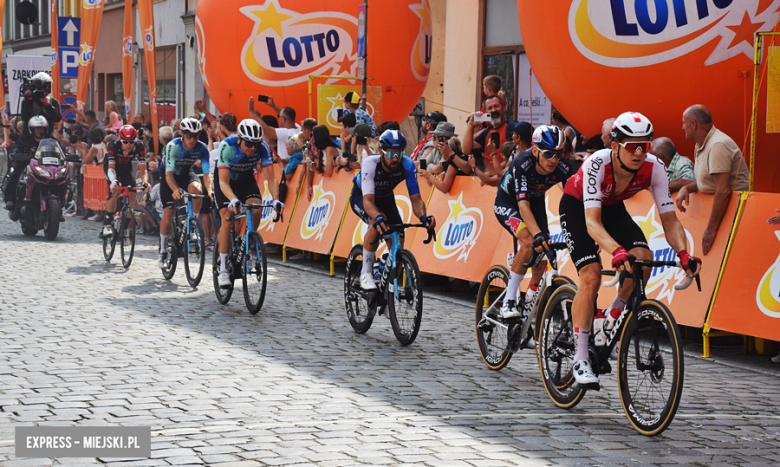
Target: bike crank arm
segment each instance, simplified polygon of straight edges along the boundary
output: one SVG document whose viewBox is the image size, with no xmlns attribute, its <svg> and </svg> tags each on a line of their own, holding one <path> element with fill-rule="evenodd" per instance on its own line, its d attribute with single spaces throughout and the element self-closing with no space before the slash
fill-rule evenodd
<svg viewBox="0 0 780 467">
<path fill-rule="evenodd" d="M 483 323 L 488 322 L 501 328 L 505 331 L 508 331 L 508 326 L 495 320 L 491 318 L 486 315 L 481 319 L 477 326 L 481 326 Z"/>
</svg>

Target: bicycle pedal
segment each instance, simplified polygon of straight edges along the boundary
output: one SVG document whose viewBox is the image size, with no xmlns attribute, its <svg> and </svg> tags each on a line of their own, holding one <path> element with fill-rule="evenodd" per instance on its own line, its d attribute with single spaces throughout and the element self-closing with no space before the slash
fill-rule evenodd
<svg viewBox="0 0 780 467">
<path fill-rule="evenodd" d="M 590 384 L 585 384 L 579 385 L 584 389 L 595 391 L 600 391 L 601 388 L 600 383 L 588 383 Z"/>
</svg>

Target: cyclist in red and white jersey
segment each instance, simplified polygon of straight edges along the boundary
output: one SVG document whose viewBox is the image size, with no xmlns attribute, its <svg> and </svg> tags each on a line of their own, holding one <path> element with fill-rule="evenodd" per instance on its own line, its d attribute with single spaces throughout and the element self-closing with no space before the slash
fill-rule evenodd
<svg viewBox="0 0 780 467">
<path fill-rule="evenodd" d="M 572 307 L 572 317 L 576 350 L 573 368 L 575 380 L 582 385 L 598 385 L 599 381 L 590 366 L 588 352 L 588 338 L 593 317 L 595 299 L 601 283 L 601 268 L 598 246 L 613 254 L 612 267 L 619 271 L 632 270 L 627 258 L 632 255 L 639 259 L 652 260 L 652 255 L 643 232 L 627 211 L 623 202 L 646 188 L 652 191 L 668 243 L 678 253 L 682 265 L 690 276 L 698 274 L 699 268 L 692 272 L 690 266 L 694 261 L 700 264 L 701 260 L 688 254 L 685 232 L 676 215 L 669 190 L 669 183 L 663 162 L 648 152 L 653 136 L 653 125 L 644 115 L 634 112 L 620 114 L 613 124 L 611 132 L 611 147 L 596 152 L 584 162 L 581 168 L 566 184 L 559 208 L 561 225 L 571 258 L 578 271 L 580 282 Z M 626 280 L 612 304 L 605 328 L 613 326 L 633 290 L 632 280 Z"/>
</svg>

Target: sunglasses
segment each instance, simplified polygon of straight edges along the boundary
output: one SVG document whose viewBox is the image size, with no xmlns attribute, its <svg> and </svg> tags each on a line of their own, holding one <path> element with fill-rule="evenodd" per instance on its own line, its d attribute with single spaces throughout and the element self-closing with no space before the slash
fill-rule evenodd
<svg viewBox="0 0 780 467">
<path fill-rule="evenodd" d="M 546 151 L 540 151 L 541 155 L 547 160 L 555 160 L 553 159 L 561 160 L 563 156 L 563 155 L 562 151 L 552 151 L 548 150 Z"/>
<path fill-rule="evenodd" d="M 392 160 L 393 159 L 400 158 L 404 155 L 402 151 L 385 151 L 385 156 Z"/>
<path fill-rule="evenodd" d="M 255 148 L 261 143 L 257 142 L 250 141 L 243 139 L 242 139 L 243 142 L 247 148 Z"/>
<path fill-rule="evenodd" d="M 620 147 L 621 146 L 629 152 L 632 153 L 637 152 L 635 151 L 640 150 L 644 153 L 648 152 L 650 147 L 651 141 L 641 141 L 639 142 L 633 142 L 619 143 Z"/>
<path fill-rule="evenodd" d="M 135 143 L 135 140 L 132 140 L 128 141 L 122 140 L 121 143 L 122 145 L 126 145 L 127 146 L 131 145 Z"/>
<path fill-rule="evenodd" d="M 197 140 L 198 138 L 198 134 L 190 133 L 184 133 L 183 136 L 186 139 L 190 139 Z"/>
</svg>

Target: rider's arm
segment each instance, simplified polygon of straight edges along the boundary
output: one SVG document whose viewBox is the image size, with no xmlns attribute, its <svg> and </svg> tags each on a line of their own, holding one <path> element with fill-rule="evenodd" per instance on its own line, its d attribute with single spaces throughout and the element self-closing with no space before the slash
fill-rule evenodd
<svg viewBox="0 0 780 467">
<path fill-rule="evenodd" d="M 420 194 L 417 194 L 410 197 L 411 199 L 413 211 L 415 215 L 419 218 L 427 215 L 425 203 Z M 365 200 L 364 205 L 365 207 Z"/>
<path fill-rule="evenodd" d="M 520 216 L 522 220 L 526 225 L 531 236 L 535 236 L 541 232 L 541 231 L 530 207 L 530 202 L 526 200 L 518 201 L 518 209 Z"/>
<path fill-rule="evenodd" d="M 610 254 L 620 247 L 620 246 L 607 232 L 602 223 L 601 218 L 602 208 L 585 208 L 586 225 L 589 236 L 600 246 Z"/>
<path fill-rule="evenodd" d="M 220 182 L 220 187 L 222 192 L 228 200 L 231 200 L 237 198 L 234 193 L 230 185 L 230 172 L 229 168 L 225 167 L 218 167 L 218 174 Z"/>
<path fill-rule="evenodd" d="M 683 250 L 688 250 L 688 244 L 684 229 L 676 215 L 675 211 L 671 211 L 660 214 L 660 216 L 665 236 L 667 242 L 674 250 L 676 252 Z"/>
<path fill-rule="evenodd" d="M 173 193 L 178 193 L 179 189 L 178 185 L 176 183 L 173 170 L 172 172 L 169 168 L 166 164 L 165 178 L 166 182 L 171 189 Z"/>
</svg>

